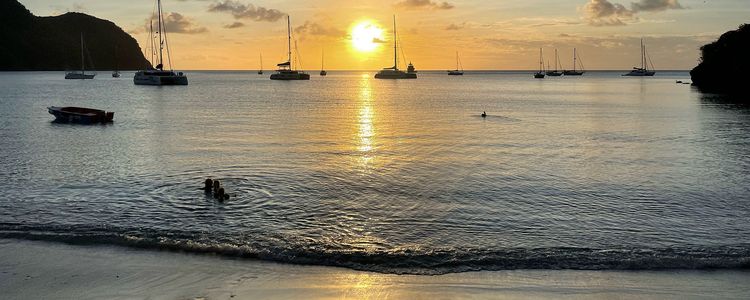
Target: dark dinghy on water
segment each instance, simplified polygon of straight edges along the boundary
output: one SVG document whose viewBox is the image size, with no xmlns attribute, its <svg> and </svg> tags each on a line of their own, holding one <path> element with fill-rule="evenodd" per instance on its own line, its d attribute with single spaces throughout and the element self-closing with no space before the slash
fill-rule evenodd
<svg viewBox="0 0 750 300">
<path fill-rule="evenodd" d="M 113 121 L 114 112 L 107 112 L 103 110 L 94 109 L 78 107 L 56 107 L 48 107 L 48 112 L 56 117 L 55 122 L 64 123 L 90 124 L 103 123 L 109 123 Z"/>
</svg>

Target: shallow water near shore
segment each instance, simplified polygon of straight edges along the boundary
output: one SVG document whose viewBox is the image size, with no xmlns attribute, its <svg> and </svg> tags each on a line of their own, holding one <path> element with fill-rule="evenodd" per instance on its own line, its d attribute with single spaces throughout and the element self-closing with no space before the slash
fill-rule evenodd
<svg viewBox="0 0 750 300">
<path fill-rule="evenodd" d="M 703 94 L 674 80 L 689 80 L 687 72 L 661 73 L 653 78 L 624 78 L 613 72 L 591 72 L 582 77 L 535 80 L 528 73 L 504 72 L 449 77 L 442 73 L 425 73 L 417 80 L 400 81 L 374 80 L 369 72 L 330 72 L 326 78 L 315 76 L 308 82 L 278 82 L 250 72 L 189 72 L 189 87 L 134 87 L 131 72 L 116 80 L 103 73 L 91 81 L 66 81 L 59 72 L 0 73 L 0 148 L 0 178 L 9 189 L 0 196 L 0 237 L 176 250 L 304 264 L 332 265 L 386 273 L 435 274 L 481 270 L 536 269 L 746 269 L 750 264 L 750 187 L 750 108 L 720 96 Z M 46 106 L 81 106 L 116 111 L 114 124 L 87 126 L 52 123 Z M 233 198 L 220 204 L 198 190 L 206 177 L 220 179 Z"/>
</svg>

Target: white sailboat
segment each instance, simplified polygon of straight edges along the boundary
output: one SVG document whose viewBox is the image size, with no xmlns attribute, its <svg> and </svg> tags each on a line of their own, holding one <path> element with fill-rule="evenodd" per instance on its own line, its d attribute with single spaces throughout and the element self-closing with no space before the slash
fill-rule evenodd
<svg viewBox="0 0 750 300">
<path fill-rule="evenodd" d="M 80 37 L 81 47 L 81 71 L 70 71 L 66 72 L 65 79 L 93 79 L 96 75 L 96 73 L 86 73 L 85 68 L 85 56 L 84 54 L 85 50 L 85 46 L 83 36 L 82 32 Z"/>
<path fill-rule="evenodd" d="M 643 43 L 643 39 L 641 39 L 641 67 L 635 67 L 628 73 L 622 75 L 625 76 L 654 76 L 655 72 L 653 69 L 653 65 L 647 55 L 645 46 Z M 648 69 L 650 63 L 651 65 L 651 70 Z"/>
<path fill-rule="evenodd" d="M 383 68 L 382 70 L 375 74 L 375 78 L 380 79 L 417 79 L 417 73 L 413 65 L 410 62 L 406 72 L 398 69 L 397 44 L 396 22 L 394 14 L 393 19 L 393 29 L 394 51 L 394 66 L 389 68 Z"/>
<path fill-rule="evenodd" d="M 539 71 L 534 74 L 534 78 L 539 78 L 537 79 L 545 78 L 545 74 L 543 68 L 543 55 L 542 48 L 540 48 L 539 67 Z"/>
<path fill-rule="evenodd" d="M 456 51 L 456 69 L 454 70 L 450 70 L 448 71 L 448 75 L 450 75 L 459 76 L 464 74 L 463 68 L 459 58 L 458 51 Z M 459 68 L 460 66 L 460 70 Z"/>
<path fill-rule="evenodd" d="M 280 68 L 273 74 L 271 74 L 270 79 L 273 80 L 309 80 L 311 76 L 303 71 L 293 70 L 292 66 L 291 43 L 291 32 L 290 17 L 287 15 L 288 25 L 288 60 L 285 62 L 276 65 Z"/>
<path fill-rule="evenodd" d="M 134 85 L 153 85 L 157 86 L 168 85 L 188 85 L 188 80 L 186 75 L 181 72 L 176 72 L 171 69 L 171 59 L 169 56 L 168 44 L 164 25 L 164 20 L 162 14 L 161 0 L 157 0 L 158 34 L 159 53 L 158 58 L 158 64 L 153 68 L 146 70 L 142 70 L 135 73 L 134 80 Z M 170 66 L 169 70 L 164 70 L 164 59 L 163 52 L 165 44 L 167 47 L 167 55 Z"/>
<path fill-rule="evenodd" d="M 584 69 L 583 64 L 578 58 L 576 48 L 574 48 L 573 57 L 573 70 L 567 70 L 563 72 L 564 75 L 569 76 L 580 76 L 584 74 L 585 73 Z M 580 71 L 577 71 L 576 68 L 579 63 L 580 65 Z"/>
</svg>

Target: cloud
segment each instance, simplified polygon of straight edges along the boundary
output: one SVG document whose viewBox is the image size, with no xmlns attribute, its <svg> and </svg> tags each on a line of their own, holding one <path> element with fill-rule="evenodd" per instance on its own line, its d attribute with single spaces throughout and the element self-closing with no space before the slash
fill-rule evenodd
<svg viewBox="0 0 750 300">
<path fill-rule="evenodd" d="M 631 3 L 631 11 L 636 12 L 646 11 L 651 12 L 662 11 L 670 9 L 684 9 L 678 1 L 679 0 L 641 0 L 635 3 Z"/>
<path fill-rule="evenodd" d="M 250 4 L 244 4 L 238 1 L 232 0 L 224 0 L 209 5 L 208 12 L 224 12 L 229 13 L 236 19 L 247 19 L 255 21 L 259 21 L 274 22 L 285 16 L 287 14 L 275 9 L 270 9 Z"/>
<path fill-rule="evenodd" d="M 621 4 L 609 2 L 608 0 L 591 0 L 581 8 L 589 25 L 596 26 L 623 26 L 638 20 L 637 14 L 641 12 L 658 12 L 670 9 L 683 9 L 684 7 L 676 0 L 642 0 L 630 3 L 630 9 Z"/>
<path fill-rule="evenodd" d="M 454 5 L 447 2 L 434 2 L 431 0 L 404 0 L 395 3 L 394 7 L 402 9 L 427 9 L 436 10 L 441 9 L 439 10 L 452 9 L 456 7 Z"/>
<path fill-rule="evenodd" d="M 383 44 L 388 43 L 388 42 L 382 39 L 380 39 L 376 37 L 374 37 L 372 41 L 374 43 Z"/>
<path fill-rule="evenodd" d="M 297 27 L 295 27 L 294 31 L 296 34 L 305 35 L 305 34 L 310 35 L 324 36 L 335 37 L 345 37 L 347 33 L 337 28 L 331 27 L 326 27 L 315 22 L 306 21 L 304 24 Z"/>
<path fill-rule="evenodd" d="M 452 23 L 448 25 L 445 29 L 446 30 L 459 30 L 464 28 L 466 24 L 465 21 L 464 23 L 458 24 Z"/>
<path fill-rule="evenodd" d="M 233 22 L 235 23 L 225 25 L 224 28 L 231 29 L 243 27 L 245 26 L 245 24 L 241 22 Z"/>
<path fill-rule="evenodd" d="M 171 33 L 194 34 L 203 33 L 208 31 L 205 27 L 201 27 L 196 24 L 191 18 L 184 16 L 180 13 L 172 12 L 164 15 L 164 21 L 165 31 Z"/>
</svg>

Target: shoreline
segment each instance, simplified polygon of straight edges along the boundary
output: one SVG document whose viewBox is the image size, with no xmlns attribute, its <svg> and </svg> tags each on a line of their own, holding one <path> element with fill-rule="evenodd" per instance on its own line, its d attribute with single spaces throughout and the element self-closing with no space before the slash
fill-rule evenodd
<svg viewBox="0 0 750 300">
<path fill-rule="evenodd" d="M 568 299 L 634 298 L 645 299 L 745 299 L 750 297 L 750 288 L 746 284 L 750 279 L 750 272 L 741 270 L 716 270 L 702 271 L 682 270 L 660 271 L 601 271 L 545 270 L 483 271 L 438 275 L 401 275 L 367 272 L 334 267 L 295 265 L 246 259 L 238 259 L 204 255 L 127 248 L 118 246 L 85 246 L 46 242 L 9 239 L 0 239 L 0 287 L 6 299 L 234 299 L 340 299 L 345 298 L 388 299 L 452 299 L 456 298 L 491 299 L 499 296 L 512 299 L 543 299 L 547 298 Z"/>
</svg>

